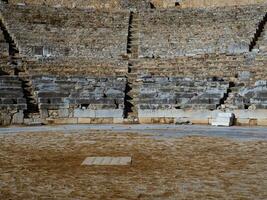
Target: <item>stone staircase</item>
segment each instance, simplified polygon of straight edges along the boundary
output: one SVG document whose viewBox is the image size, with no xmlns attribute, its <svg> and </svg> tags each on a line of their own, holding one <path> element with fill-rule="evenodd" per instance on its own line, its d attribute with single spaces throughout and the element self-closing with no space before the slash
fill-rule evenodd
<svg viewBox="0 0 267 200">
<path fill-rule="evenodd" d="M 30 79 L 30 75 L 24 71 L 25 72 L 20 72 L 19 75 L 20 81 L 21 79 L 23 89 L 24 97 L 26 100 L 27 106 L 27 110 L 24 111 L 24 113 L 26 120 L 25 122 L 28 124 L 41 124 L 41 120 L 39 111 L 38 107 L 38 103 L 34 94 L 34 91 L 31 80 Z"/>
<path fill-rule="evenodd" d="M 18 49 L 15 44 L 15 43 L 9 33 L 4 24 L 2 20 L 0 20 L 0 28 L 8 45 L 9 60 L 8 64 L 13 70 L 15 74 L 17 68 L 20 67 L 21 62 L 21 58 L 20 58 Z"/>
<path fill-rule="evenodd" d="M 266 34 L 267 18 L 267 13 L 266 13 L 262 20 L 259 22 L 255 35 L 254 33 L 254 37 L 251 42 L 250 47 L 249 46 L 250 51 L 252 51 L 256 49 L 260 50 L 259 49 L 259 45 L 263 39 L 264 35 L 266 38 Z"/>
<path fill-rule="evenodd" d="M 227 95 L 227 96 L 225 100 L 221 106 L 220 104 L 220 109 L 223 110 L 230 110 L 241 109 L 245 109 L 246 107 L 246 105 L 243 98 L 238 94 L 239 88 L 240 87 L 232 87 Z"/>
<path fill-rule="evenodd" d="M 127 49 L 127 53 L 131 59 L 137 59 L 139 55 L 138 53 L 139 49 L 139 27 L 140 29 L 139 21 L 140 21 L 138 13 L 134 13 L 132 12 L 130 13 L 129 26 L 128 34 Z"/>
<path fill-rule="evenodd" d="M 138 116 L 138 90 L 137 73 L 133 73 L 132 70 L 133 64 L 132 60 L 133 61 L 139 57 L 139 40 L 140 42 L 139 33 L 139 17 L 138 13 L 131 12 L 130 14 L 129 25 L 128 35 L 127 48 L 127 53 L 130 60 L 129 59 L 128 65 L 127 82 L 125 102 L 125 123 L 139 123 Z"/>
<path fill-rule="evenodd" d="M 29 125 L 36 124 L 41 124 L 41 120 L 37 102 L 34 96 L 33 89 L 31 84 L 30 75 L 23 68 L 22 63 L 22 59 L 19 54 L 19 51 L 13 39 L 10 35 L 4 24 L 3 24 L 1 20 L 0 25 L 1 29 L 3 32 L 6 41 L 9 45 L 9 64 L 10 66 L 13 70 L 14 75 L 18 76 L 20 81 L 22 82 L 22 88 L 24 97 L 26 100 L 27 109 L 25 110 L 24 111 L 24 123 Z"/>
<path fill-rule="evenodd" d="M 267 23 L 266 23 L 262 31 L 262 33 L 258 39 L 257 45 L 253 48 L 257 50 L 256 51 L 262 54 L 267 54 L 267 42 L 266 44 L 267 40 Z"/>
<path fill-rule="evenodd" d="M 138 96 L 139 84 L 137 81 L 137 74 L 135 73 L 131 73 L 130 71 L 127 76 L 127 82 L 126 99 L 125 104 L 126 114 L 125 112 L 126 121 L 124 122 L 131 123 L 137 123 L 139 122 L 138 117 Z"/>
</svg>

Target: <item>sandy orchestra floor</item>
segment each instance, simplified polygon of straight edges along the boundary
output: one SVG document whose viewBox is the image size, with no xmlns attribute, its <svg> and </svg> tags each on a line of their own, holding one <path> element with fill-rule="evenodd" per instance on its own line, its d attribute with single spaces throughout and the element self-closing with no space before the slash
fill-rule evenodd
<svg viewBox="0 0 267 200">
<path fill-rule="evenodd" d="M 131 133 L 118 133 L 101 131 L 81 131 L 77 133 L 52 132 L 9 134 L 0 134 L 0 199 L 136 199 L 233 199 L 267 199 L 267 141 L 241 141 L 222 138 L 199 136 L 190 136 L 179 138 L 154 138 L 150 136 Z M 88 156 L 132 156 L 133 162 L 131 166 L 81 166 L 82 161 Z"/>
</svg>

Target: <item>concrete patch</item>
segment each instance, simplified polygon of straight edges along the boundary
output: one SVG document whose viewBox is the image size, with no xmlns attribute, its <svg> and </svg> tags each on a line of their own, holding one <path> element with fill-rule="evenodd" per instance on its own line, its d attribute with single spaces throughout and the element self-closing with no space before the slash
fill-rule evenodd
<svg viewBox="0 0 267 200">
<path fill-rule="evenodd" d="M 132 158 L 130 157 L 87 157 L 82 163 L 82 165 L 97 166 L 109 166 L 114 165 L 118 166 L 127 165 L 131 165 L 132 161 Z"/>
</svg>

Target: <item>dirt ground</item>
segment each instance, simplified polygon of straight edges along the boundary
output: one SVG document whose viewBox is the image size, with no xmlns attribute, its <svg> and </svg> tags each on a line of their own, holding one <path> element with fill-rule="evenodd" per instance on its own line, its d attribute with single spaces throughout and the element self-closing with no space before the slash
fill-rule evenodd
<svg viewBox="0 0 267 200">
<path fill-rule="evenodd" d="M 0 200 L 11 199 L 87 199 L 153 199 L 204 199 L 249 199 L 253 200 L 262 199 L 267 199 L 267 141 L 239 141 L 222 138 L 199 136 L 190 136 L 179 138 L 154 138 L 150 136 L 131 133 L 122 133 L 91 131 L 83 131 L 74 133 L 55 132 L 8 134 L 0 134 Z M 82 161 L 89 156 L 132 156 L 133 162 L 131 166 L 81 166 Z"/>
</svg>

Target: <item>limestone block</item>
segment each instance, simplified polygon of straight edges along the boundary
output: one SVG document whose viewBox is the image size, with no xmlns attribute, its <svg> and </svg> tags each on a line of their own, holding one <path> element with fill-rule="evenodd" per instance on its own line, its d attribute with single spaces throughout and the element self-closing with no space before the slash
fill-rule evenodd
<svg viewBox="0 0 267 200">
<path fill-rule="evenodd" d="M 239 80 L 243 81 L 241 80 L 245 81 L 243 80 L 249 80 L 251 76 L 251 75 L 250 71 L 240 71 L 242 72 L 238 72 L 238 76 Z"/>
<path fill-rule="evenodd" d="M 250 123 L 250 119 L 241 118 L 237 118 L 236 121 L 236 125 L 243 126 L 248 126 Z"/>
<path fill-rule="evenodd" d="M 10 123 L 15 124 L 23 124 L 23 120 L 24 116 L 23 110 L 19 110 L 18 112 L 14 114 L 12 118 L 12 122 Z"/>
<path fill-rule="evenodd" d="M 61 118 L 68 118 L 69 116 L 69 109 L 59 109 L 58 112 L 58 117 Z"/>
<path fill-rule="evenodd" d="M 115 109 L 97 110 L 79 109 L 74 109 L 74 117 L 83 118 L 102 118 L 100 117 L 106 118 L 104 117 L 110 118 L 122 118 L 123 116 L 123 109 Z"/>
<path fill-rule="evenodd" d="M 91 121 L 92 124 L 112 124 L 113 122 L 113 118 L 92 118 Z"/>
<path fill-rule="evenodd" d="M 234 110 L 233 113 L 234 113 L 236 118 L 239 119 L 267 119 L 267 110 L 265 109 L 258 109 L 256 110 Z"/>
<path fill-rule="evenodd" d="M 260 126 L 267 126 L 267 119 L 257 119 L 257 125 Z"/>
<path fill-rule="evenodd" d="M 152 122 L 152 118 L 146 117 L 142 117 L 140 118 L 139 116 L 139 123 L 142 124 L 151 124 Z"/>
<path fill-rule="evenodd" d="M 233 113 L 218 113 L 217 117 L 216 117 L 212 123 L 213 126 L 232 126 L 234 122 L 234 119 L 235 117 Z"/>
<path fill-rule="evenodd" d="M 190 119 L 190 122 L 193 124 L 209 124 L 209 119 L 207 118 L 205 119 Z"/>
<path fill-rule="evenodd" d="M 50 124 L 77 124 L 78 122 L 78 118 L 62 118 L 54 119 L 48 118 L 46 119 L 49 125 Z"/>
<path fill-rule="evenodd" d="M 40 116 L 43 120 L 44 119 L 49 117 L 48 110 L 46 109 L 40 109 Z"/>
<path fill-rule="evenodd" d="M 123 124 L 124 120 L 123 118 L 113 118 L 113 123 L 116 124 Z"/>
<path fill-rule="evenodd" d="M 81 165 L 98 166 L 117 166 L 130 165 L 132 162 L 132 158 L 130 157 L 87 157 L 82 163 Z"/>
<path fill-rule="evenodd" d="M 78 118 L 78 124 L 90 124 L 91 122 L 91 118 Z"/>
<path fill-rule="evenodd" d="M 8 111 L 4 110 L 0 110 L 0 125 L 6 126 L 11 124 L 11 118 L 12 120 L 10 113 Z"/>
</svg>

